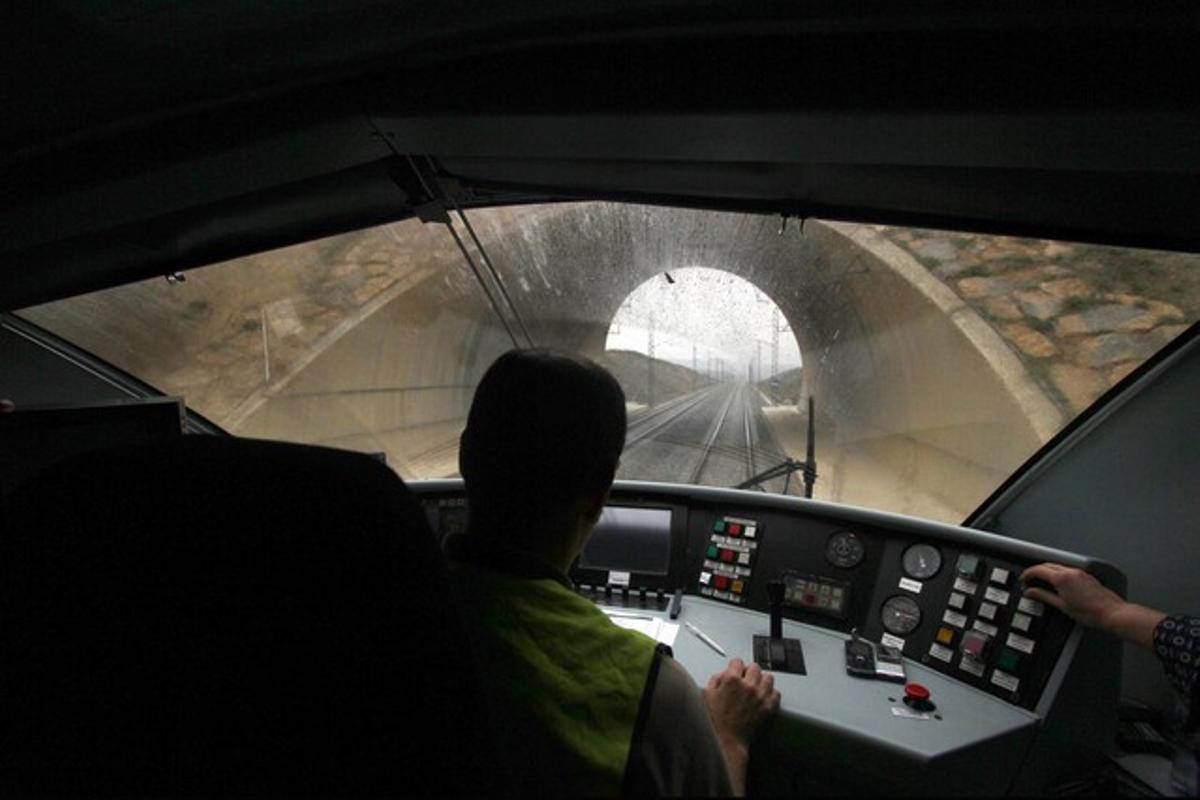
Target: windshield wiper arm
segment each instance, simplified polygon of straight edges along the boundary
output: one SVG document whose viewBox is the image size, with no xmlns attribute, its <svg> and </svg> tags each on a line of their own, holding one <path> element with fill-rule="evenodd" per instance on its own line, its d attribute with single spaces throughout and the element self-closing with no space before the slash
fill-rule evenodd
<svg viewBox="0 0 1200 800">
<path fill-rule="evenodd" d="M 786 494 L 792 472 L 802 471 L 806 498 L 812 498 L 813 487 L 817 478 L 817 472 L 815 455 L 814 399 L 810 396 L 808 400 L 808 425 L 806 449 L 806 458 L 802 461 L 790 457 L 760 473 L 733 487 L 737 489 L 760 488 L 763 481 L 785 476 L 785 481 L 782 493 Z"/>
</svg>

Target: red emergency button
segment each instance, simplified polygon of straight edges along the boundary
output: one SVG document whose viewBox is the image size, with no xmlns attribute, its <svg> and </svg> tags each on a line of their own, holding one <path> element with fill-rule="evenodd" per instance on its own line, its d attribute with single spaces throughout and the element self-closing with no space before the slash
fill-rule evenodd
<svg viewBox="0 0 1200 800">
<path fill-rule="evenodd" d="M 733 562 L 736 557 L 736 553 L 734 550 L 726 549 L 721 549 L 721 560 L 725 562 Z"/>
<path fill-rule="evenodd" d="M 719 575 L 715 577 L 715 584 L 717 589 L 723 590 L 727 588 L 729 582 L 729 578 L 727 576 Z"/>
<path fill-rule="evenodd" d="M 931 694 L 928 688 L 918 683 L 910 683 L 905 685 L 905 690 L 904 703 L 914 709 L 920 711 L 931 711 L 936 707 L 930 700 Z"/>
</svg>

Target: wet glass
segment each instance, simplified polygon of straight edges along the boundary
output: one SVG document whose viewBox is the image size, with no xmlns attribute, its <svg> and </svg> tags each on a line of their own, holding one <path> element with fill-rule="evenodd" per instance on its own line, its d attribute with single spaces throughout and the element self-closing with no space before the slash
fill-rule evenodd
<svg viewBox="0 0 1200 800">
<path fill-rule="evenodd" d="M 809 437 L 808 400 L 812 398 L 816 498 L 959 522 L 1047 440 L 1123 377 L 1193 323 L 1200 312 L 1200 256 L 1029 239 L 810 220 L 782 226 L 778 217 L 606 203 L 571 203 L 470 211 L 468 216 L 489 258 L 484 259 L 456 219 L 475 266 L 469 265 L 444 227 L 408 220 L 191 270 L 180 283 L 159 278 L 27 309 L 22 316 L 171 394 L 231 433 L 377 452 L 406 480 L 457 475 L 457 444 L 475 385 L 496 355 L 529 343 L 587 354 L 614 373 L 625 389 L 631 428 L 618 477 L 727 486 L 744 484 L 771 467 L 805 458 Z M 757 481 L 763 491 L 803 494 L 801 473 Z"/>
</svg>

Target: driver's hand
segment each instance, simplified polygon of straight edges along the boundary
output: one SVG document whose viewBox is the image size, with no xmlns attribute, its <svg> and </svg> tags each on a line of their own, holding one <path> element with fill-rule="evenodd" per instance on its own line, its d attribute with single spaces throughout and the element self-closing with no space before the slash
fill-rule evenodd
<svg viewBox="0 0 1200 800">
<path fill-rule="evenodd" d="M 1026 596 L 1058 609 L 1083 625 L 1104 630 L 1113 628 L 1115 617 L 1127 603 L 1120 596 L 1103 586 L 1096 578 L 1080 569 L 1053 563 L 1043 563 L 1028 568 L 1021 575 L 1022 584 L 1026 584 L 1032 579 L 1043 580 L 1054 588 L 1053 592 L 1037 587 L 1026 588 L 1024 592 Z"/>
<path fill-rule="evenodd" d="M 775 690 L 773 676 L 764 672 L 755 664 L 747 665 L 739 659 L 733 659 L 725 670 L 715 674 L 711 677 L 704 691 L 704 698 L 718 736 L 729 742 L 747 746 L 751 737 L 763 722 L 777 711 L 780 704 L 780 693 Z"/>
</svg>

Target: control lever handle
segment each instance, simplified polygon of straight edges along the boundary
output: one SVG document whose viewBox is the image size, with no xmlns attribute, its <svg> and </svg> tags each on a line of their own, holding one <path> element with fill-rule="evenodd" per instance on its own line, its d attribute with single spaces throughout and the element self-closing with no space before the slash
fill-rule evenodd
<svg viewBox="0 0 1200 800">
<path fill-rule="evenodd" d="M 783 639 L 782 624 L 782 608 L 785 588 L 782 580 L 772 580 L 767 582 L 767 590 L 770 606 L 770 639 L 779 640 Z"/>
</svg>

